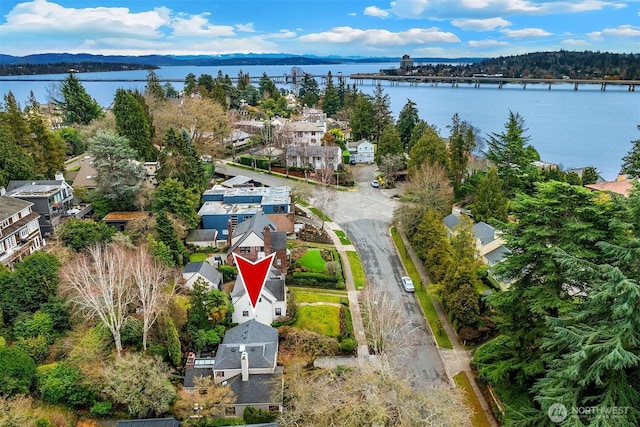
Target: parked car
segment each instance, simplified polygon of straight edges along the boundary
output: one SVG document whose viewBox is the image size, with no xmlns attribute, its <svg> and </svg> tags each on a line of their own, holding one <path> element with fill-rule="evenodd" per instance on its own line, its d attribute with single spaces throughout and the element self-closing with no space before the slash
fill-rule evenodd
<svg viewBox="0 0 640 427">
<path fill-rule="evenodd" d="M 411 278 L 406 276 L 401 278 L 401 281 L 403 289 L 407 292 L 415 292 L 415 287 Z"/>
<path fill-rule="evenodd" d="M 372 180 L 371 182 L 371 186 L 375 188 L 379 188 L 379 184 L 378 180 Z"/>
</svg>

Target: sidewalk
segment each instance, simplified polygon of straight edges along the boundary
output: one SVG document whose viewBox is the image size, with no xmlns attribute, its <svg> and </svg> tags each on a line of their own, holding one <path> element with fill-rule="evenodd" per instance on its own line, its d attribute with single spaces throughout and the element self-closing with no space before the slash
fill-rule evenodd
<svg viewBox="0 0 640 427">
<path fill-rule="evenodd" d="M 457 334 L 451 324 L 447 314 L 439 301 L 433 299 L 432 302 L 445 331 L 452 344 L 453 349 L 448 349 L 438 348 L 447 371 L 451 378 L 461 372 L 465 373 L 484 412 L 491 425 L 497 427 L 498 425 L 482 392 L 477 385 L 475 379 L 471 365 L 471 357 L 469 352 L 459 343 Z M 416 253 L 404 233 L 400 231 L 400 235 L 417 270 L 423 282 L 427 287 L 430 283 L 429 277 L 426 272 L 422 261 Z"/>
</svg>

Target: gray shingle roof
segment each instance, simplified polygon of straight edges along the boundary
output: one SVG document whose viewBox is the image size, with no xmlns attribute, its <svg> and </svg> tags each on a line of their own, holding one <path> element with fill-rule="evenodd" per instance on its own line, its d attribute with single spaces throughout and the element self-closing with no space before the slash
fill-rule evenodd
<svg viewBox="0 0 640 427">
<path fill-rule="evenodd" d="M 179 427 L 179 421 L 173 418 L 157 418 L 155 419 L 149 419 L 127 420 L 118 421 L 115 427 Z"/>
<path fill-rule="evenodd" d="M 449 214 L 443 218 L 443 221 L 445 225 L 448 229 L 453 230 L 460 222 L 460 220 L 458 216 L 453 214 Z"/>
<path fill-rule="evenodd" d="M 33 203 L 20 199 L 12 197 L 6 196 L 0 196 L 0 222 L 5 220 L 11 217 L 17 213 L 33 205 Z"/>
<path fill-rule="evenodd" d="M 474 223 L 473 228 L 474 236 L 480 241 L 483 246 L 495 240 L 495 235 L 496 229 L 488 224 L 484 222 L 479 222 L 475 224 Z"/>
<path fill-rule="evenodd" d="M 235 405 L 282 404 L 283 398 L 283 371 L 282 367 L 276 367 L 274 374 L 255 374 L 249 375 L 248 381 L 242 381 L 241 375 L 237 375 L 229 379 L 228 384 L 236 397 Z"/>
<path fill-rule="evenodd" d="M 277 329 L 263 324 L 253 319 L 252 319 L 228 330 L 225 334 L 223 341 L 219 346 L 216 355 L 215 370 L 236 369 L 241 369 L 240 361 L 241 353 L 239 350 L 241 345 L 244 345 L 248 356 L 249 365 L 249 369 L 256 368 L 269 368 L 275 366 L 277 356 L 278 340 L 278 333 Z"/>
<path fill-rule="evenodd" d="M 284 301 L 285 287 L 285 280 L 281 271 L 273 267 L 271 267 L 266 281 L 264 287 L 279 301 Z M 232 294 L 232 298 L 240 297 L 245 294 L 246 290 L 244 284 L 240 275 L 237 275 Z"/>
<path fill-rule="evenodd" d="M 504 246 L 500 246 L 495 249 L 489 253 L 485 254 L 485 257 L 490 264 L 494 265 L 502 261 L 507 255 L 511 253 L 509 249 Z"/>
<path fill-rule="evenodd" d="M 217 285 L 222 282 L 222 274 L 216 269 L 207 262 L 190 262 L 183 268 L 183 273 L 192 274 L 198 273 L 210 282 Z"/>
</svg>

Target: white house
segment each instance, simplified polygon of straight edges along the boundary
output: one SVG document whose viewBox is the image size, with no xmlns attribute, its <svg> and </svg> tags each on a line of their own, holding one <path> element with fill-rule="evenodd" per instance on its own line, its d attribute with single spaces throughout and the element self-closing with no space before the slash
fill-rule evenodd
<svg viewBox="0 0 640 427">
<path fill-rule="evenodd" d="M 303 145 L 320 146 L 323 137 L 327 130 L 326 122 L 298 121 L 293 121 L 286 125 L 291 132 L 293 137 L 292 141 L 292 145 L 297 146 Z"/>
<path fill-rule="evenodd" d="M 301 168 L 306 167 L 310 167 L 314 170 L 322 169 L 326 167 L 330 167 L 335 171 L 342 162 L 342 149 L 338 146 L 313 146 L 308 145 L 304 146 L 289 146 L 287 149 L 287 163 L 289 167 L 296 167 Z"/>
<path fill-rule="evenodd" d="M 278 318 L 287 314 L 286 307 L 286 290 L 284 273 L 275 268 L 271 267 L 269 271 L 267 279 L 256 305 L 255 312 L 252 307 L 248 294 L 242 281 L 241 275 L 238 275 L 231 295 L 232 303 L 234 307 L 234 311 L 232 315 L 232 322 L 240 324 L 252 320 L 256 320 L 265 325 L 270 325 Z"/>
<path fill-rule="evenodd" d="M 42 236 L 38 220 L 40 215 L 32 210 L 33 203 L 16 198 L 10 197 L 4 195 L 4 188 L 0 188 L 0 266 L 4 266 L 12 268 L 14 263 L 19 261 L 44 246 L 45 242 Z"/>
<path fill-rule="evenodd" d="M 358 140 L 360 141 L 348 142 L 348 149 L 351 155 L 350 160 L 351 162 L 360 163 L 373 163 L 375 160 L 374 156 L 375 154 L 374 144 L 367 140 Z"/>
<path fill-rule="evenodd" d="M 237 129 L 232 132 L 230 136 L 223 139 L 223 143 L 226 145 L 231 144 L 236 148 L 244 146 L 249 143 L 251 135 L 248 133 Z"/>
<path fill-rule="evenodd" d="M 184 268 L 182 273 L 186 288 L 192 289 L 195 282 L 199 279 L 203 280 L 207 284 L 209 289 L 214 289 L 219 290 L 219 286 L 222 284 L 223 278 L 221 273 L 207 262 L 189 262 Z"/>
</svg>

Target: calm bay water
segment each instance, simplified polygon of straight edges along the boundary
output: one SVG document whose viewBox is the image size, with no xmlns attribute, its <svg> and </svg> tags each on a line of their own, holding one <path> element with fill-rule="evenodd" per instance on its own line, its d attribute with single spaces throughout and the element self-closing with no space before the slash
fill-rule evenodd
<svg viewBox="0 0 640 427">
<path fill-rule="evenodd" d="M 596 166 L 605 179 L 614 179 L 620 168 L 622 158 L 632 147 L 631 141 L 640 139 L 640 132 L 635 128 L 640 122 L 640 92 L 628 92 L 626 87 L 610 86 L 602 93 L 599 85 L 581 85 L 576 92 L 570 84 L 554 85 L 550 91 L 547 85 L 527 85 L 526 91 L 521 85 L 506 85 L 501 89 L 486 84 L 477 89 L 470 85 L 451 86 L 442 84 L 435 86 L 424 84 L 413 86 L 406 84 L 394 86 L 383 83 L 384 92 L 389 95 L 392 111 L 395 119 L 409 98 L 416 104 L 421 118 L 438 127 L 442 136 L 449 136 L 448 126 L 455 113 L 478 129 L 483 137 L 492 133 L 502 133 L 510 111 L 523 116 L 530 142 L 538 151 L 543 161 L 560 164 L 564 168 Z M 218 75 L 218 70 L 235 78 L 239 71 L 258 77 L 265 72 L 271 77 L 291 72 L 291 66 L 284 66 L 164 67 L 155 71 L 160 78 L 183 79 L 189 73 Z M 23 106 L 32 90 L 40 103 L 48 102 L 54 82 L 9 82 L 0 77 L 0 93 L 5 94 L 11 91 Z M 322 76 L 331 70 L 336 84 L 338 73 L 345 75 L 376 72 L 382 68 L 394 68 L 399 64 L 350 64 L 302 66 L 304 72 Z M 118 88 L 144 89 L 144 82 L 122 82 L 83 82 L 84 89 L 103 106 L 109 106 Z M 79 74 L 79 79 L 145 79 L 147 71 L 127 71 L 123 72 L 91 73 Z M 369 81 L 357 88 L 365 93 L 373 93 L 375 86 Z M 63 78 L 67 75 L 46 75 L 37 78 Z M 172 83 L 177 90 L 182 89 L 182 83 Z"/>
</svg>

